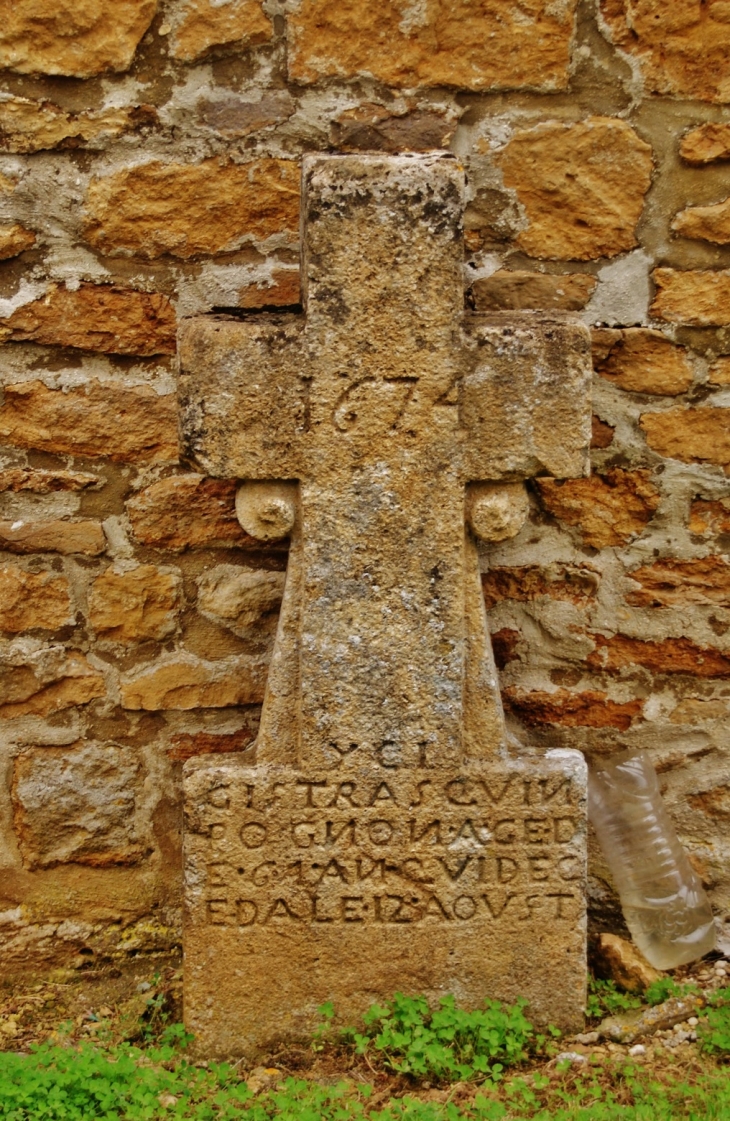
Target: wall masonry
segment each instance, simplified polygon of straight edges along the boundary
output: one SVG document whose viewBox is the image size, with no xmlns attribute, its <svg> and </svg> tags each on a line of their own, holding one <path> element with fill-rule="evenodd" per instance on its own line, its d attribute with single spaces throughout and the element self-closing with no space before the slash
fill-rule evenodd
<svg viewBox="0 0 730 1121">
<path fill-rule="evenodd" d="M 265 544 L 245 534 L 234 514 L 235 480 L 208 478 L 179 457 L 175 392 L 175 331 L 180 319 L 217 309 L 289 308 L 299 304 L 299 176 L 304 152 L 449 149 L 468 173 L 464 299 L 474 310 L 570 309 L 592 327 L 594 354 L 592 476 L 530 483 L 530 515 L 517 536 L 483 551 L 483 584 L 504 700 L 515 734 L 542 748 L 578 747 L 595 756 L 625 746 L 644 746 L 657 764 L 671 814 L 720 916 L 730 915 L 730 742 L 730 412 L 730 71 L 726 2 L 692 0 L 679 11 L 656 0 L 523 0 L 507 13 L 504 4 L 345 0 L 120 0 L 116 3 L 27 0 L 0 27 L 0 720 L 0 963 L 6 972 L 73 963 L 81 950 L 110 955 L 174 945 L 181 935 L 181 762 L 198 755 L 246 751 L 256 732 L 287 560 L 287 543 Z M 619 922 L 608 874 L 594 852 L 590 871 L 592 924 L 607 929 Z"/>
</svg>

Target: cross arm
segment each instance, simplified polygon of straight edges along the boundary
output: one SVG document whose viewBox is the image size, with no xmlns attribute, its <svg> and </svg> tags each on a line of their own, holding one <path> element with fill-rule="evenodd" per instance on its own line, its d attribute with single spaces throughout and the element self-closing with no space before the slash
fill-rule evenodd
<svg viewBox="0 0 730 1121">
<path fill-rule="evenodd" d="M 178 385 L 183 453 L 209 474 L 216 477 L 259 479 L 296 478 L 301 473 L 303 437 L 308 424 L 308 383 L 302 338 L 303 318 L 293 315 L 261 315 L 240 321 L 229 317 L 197 317 L 184 320 L 179 330 L 180 371 Z"/>
<path fill-rule="evenodd" d="M 469 480 L 516 479 L 542 475 L 563 478 L 588 475 L 591 427 L 591 380 L 590 335 L 586 326 L 575 317 L 511 311 L 504 313 L 466 315 L 464 325 L 465 372 L 460 391 L 460 421 L 466 433 L 464 475 Z"/>
</svg>

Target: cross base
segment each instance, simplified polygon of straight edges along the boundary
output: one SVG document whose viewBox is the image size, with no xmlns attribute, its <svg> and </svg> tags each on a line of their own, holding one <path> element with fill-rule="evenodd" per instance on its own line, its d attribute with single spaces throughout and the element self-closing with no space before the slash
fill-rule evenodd
<svg viewBox="0 0 730 1121">
<path fill-rule="evenodd" d="M 319 1005 L 332 1000 L 338 1023 L 355 1023 L 371 1004 L 397 991 L 425 994 L 431 1003 L 452 992 L 461 1006 L 473 1009 L 489 997 L 513 1003 L 520 995 L 529 1001 L 528 1015 L 536 1024 L 579 1030 L 585 1001 L 585 764 L 579 752 L 555 751 L 542 758 L 502 759 L 463 766 L 399 768 L 377 763 L 309 771 L 274 765 L 243 766 L 237 759 L 189 761 L 185 779 L 186 827 L 185 1001 L 187 1026 L 205 1056 L 252 1055 L 280 1041 L 307 1038 L 317 1025 Z"/>
</svg>

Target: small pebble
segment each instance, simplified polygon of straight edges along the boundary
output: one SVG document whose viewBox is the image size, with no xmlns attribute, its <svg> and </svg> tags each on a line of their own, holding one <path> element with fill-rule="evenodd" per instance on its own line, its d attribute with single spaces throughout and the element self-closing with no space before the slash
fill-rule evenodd
<svg viewBox="0 0 730 1121">
<path fill-rule="evenodd" d="M 634 1044 L 628 1051 L 629 1055 L 634 1056 L 644 1055 L 646 1052 L 646 1047 L 642 1044 Z"/>
<path fill-rule="evenodd" d="M 596 1043 L 599 1038 L 599 1034 L 596 1030 L 584 1033 L 578 1034 L 575 1038 L 578 1043 L 585 1045 Z"/>
<path fill-rule="evenodd" d="M 573 1065 L 585 1064 L 586 1060 L 585 1056 L 575 1051 L 566 1051 L 558 1054 L 556 1058 L 556 1063 L 568 1062 Z"/>
<path fill-rule="evenodd" d="M 136 991 L 139 993 L 143 993 L 148 991 L 152 988 L 151 983 L 147 981 L 144 981 L 137 985 Z"/>
<path fill-rule="evenodd" d="M 693 1042 L 696 1042 L 698 1037 L 696 1031 L 692 1031 L 688 1033 L 689 1040 Z"/>
<path fill-rule="evenodd" d="M 697 1017 L 693 1016 L 688 1018 L 687 1023 L 689 1026 L 693 1028 L 697 1026 L 699 1022 Z"/>
</svg>

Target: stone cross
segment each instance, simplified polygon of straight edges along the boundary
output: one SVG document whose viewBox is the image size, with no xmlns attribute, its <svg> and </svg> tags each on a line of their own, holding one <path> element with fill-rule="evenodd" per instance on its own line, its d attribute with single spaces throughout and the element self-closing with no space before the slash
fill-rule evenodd
<svg viewBox="0 0 730 1121">
<path fill-rule="evenodd" d="M 236 505 L 244 529 L 264 540 L 290 535 L 292 549 L 253 766 L 232 756 L 192 760 L 186 774 L 186 910 L 184 948 L 186 1022 L 207 1054 L 249 1054 L 275 1040 L 306 1035 L 326 999 L 346 1021 L 398 990 L 438 997 L 452 991 L 464 1004 L 526 996 L 536 1020 L 576 1026 L 584 1005 L 584 767 L 577 752 L 516 753 L 507 744 L 481 589 L 475 533 L 486 535 L 516 482 L 535 475 L 566 477 L 586 473 L 590 425 L 588 336 L 579 322 L 527 313 L 485 316 L 463 313 L 463 170 L 453 157 L 311 156 L 303 161 L 303 313 L 199 318 L 183 323 L 180 339 L 182 431 L 187 453 L 209 475 L 243 480 Z"/>
</svg>

